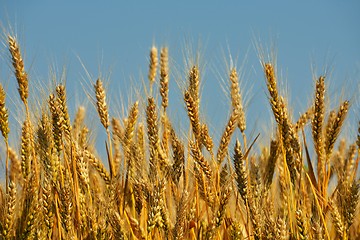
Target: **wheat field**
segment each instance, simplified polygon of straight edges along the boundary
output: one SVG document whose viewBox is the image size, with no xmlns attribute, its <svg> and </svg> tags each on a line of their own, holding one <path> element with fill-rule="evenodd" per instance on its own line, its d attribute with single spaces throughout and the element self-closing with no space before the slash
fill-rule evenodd
<svg viewBox="0 0 360 240">
<path fill-rule="evenodd" d="M 360 125 L 351 127 L 358 139 L 350 143 L 348 139 L 338 139 L 351 106 L 350 100 L 339 102 L 337 108 L 330 110 L 327 102 L 326 75 L 316 77 L 315 88 L 311 96 L 312 102 L 298 120 L 293 118 L 286 97 L 281 95 L 276 74 L 275 62 L 261 60 L 267 96 L 274 121 L 273 132 L 268 140 L 270 144 L 259 149 L 258 137 L 249 137 L 246 133 L 246 114 L 239 82 L 239 74 L 236 68 L 230 68 L 227 77 L 230 88 L 231 112 L 220 136 L 215 136 L 202 118 L 200 96 L 201 72 L 196 64 L 188 67 L 182 101 L 189 120 L 189 129 L 176 129 L 168 113 L 170 72 L 168 48 L 150 48 L 148 78 L 149 83 L 148 96 L 144 99 L 137 99 L 128 106 L 128 115 L 122 119 L 110 115 L 106 89 L 102 78 L 94 80 L 92 95 L 102 128 L 107 137 L 102 150 L 88 140 L 93 130 L 85 124 L 87 116 L 86 108 L 81 106 L 74 114 L 70 114 L 65 84 L 59 82 L 42 103 L 40 109 L 32 109 L 33 104 L 29 101 L 29 87 L 32 83 L 25 68 L 22 54 L 16 37 L 8 35 L 7 46 L 21 101 L 24 111 L 18 149 L 9 143 L 9 113 L 5 88 L 0 84 L 0 126 L 4 144 L 5 180 L 0 189 L 0 239 L 360 239 L 359 196 L 360 179 L 357 173 L 360 156 Z M 97 152 L 106 152 L 106 156 L 100 156 Z M 311 135 L 304 134 L 304 129 L 308 129 Z M 33 111 L 40 113 L 38 117 L 34 117 Z"/>
</svg>

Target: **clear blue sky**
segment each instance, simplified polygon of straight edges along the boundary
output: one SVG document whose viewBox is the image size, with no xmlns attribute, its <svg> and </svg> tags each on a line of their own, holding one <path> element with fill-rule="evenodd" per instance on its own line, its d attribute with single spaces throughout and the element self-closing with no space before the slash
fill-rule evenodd
<svg viewBox="0 0 360 240">
<path fill-rule="evenodd" d="M 228 50 L 239 63 L 246 57 L 244 81 L 244 86 L 252 87 L 252 91 L 246 95 L 250 101 L 247 109 L 249 130 L 262 127 L 271 117 L 265 93 L 265 82 L 254 45 L 255 39 L 259 39 L 263 45 L 270 46 L 270 39 L 276 43 L 278 56 L 278 71 L 282 73 L 281 81 L 286 81 L 289 91 L 290 105 L 295 106 L 294 115 L 306 109 L 313 94 L 312 63 L 317 67 L 316 74 L 321 74 L 324 66 L 333 70 L 330 81 L 331 93 L 341 99 L 348 97 L 354 100 L 352 115 L 359 120 L 359 100 L 355 100 L 354 95 L 359 95 L 360 71 L 360 1 L 157 1 L 8 1 L 0 0 L 0 20 L 6 28 L 10 24 L 19 36 L 21 45 L 26 53 L 26 68 L 30 70 L 31 78 L 47 80 L 50 65 L 56 64 L 60 69 L 64 64 L 68 70 L 67 82 L 70 99 L 75 104 L 77 96 L 74 91 L 82 90 L 80 83 L 84 73 L 77 56 L 81 58 L 89 72 L 96 78 L 100 68 L 105 75 L 110 68 L 112 75 L 108 86 L 112 95 L 112 113 L 119 112 L 113 108 L 119 107 L 120 95 L 127 102 L 129 93 L 134 94 L 134 86 L 141 87 L 141 78 L 147 76 L 148 52 L 154 42 L 157 46 L 168 45 L 175 65 L 183 66 L 182 50 L 190 38 L 195 47 L 200 40 L 204 55 L 202 62 L 206 63 L 203 87 L 202 104 L 203 116 L 207 118 L 216 133 L 221 132 L 228 117 L 229 107 L 226 96 L 220 89 L 219 74 L 226 79 L 226 61 L 229 61 Z M 170 102 L 173 116 L 186 116 L 173 76 L 170 78 L 171 92 Z M 0 49 L 1 58 L 0 75 L 7 82 L 10 63 L 6 62 L 7 51 L 2 45 Z M 336 87 L 344 87 L 346 93 L 342 94 Z M 255 127 L 255 121 L 259 116 L 261 121 Z M 8 83 L 9 89 L 15 83 Z"/>
</svg>

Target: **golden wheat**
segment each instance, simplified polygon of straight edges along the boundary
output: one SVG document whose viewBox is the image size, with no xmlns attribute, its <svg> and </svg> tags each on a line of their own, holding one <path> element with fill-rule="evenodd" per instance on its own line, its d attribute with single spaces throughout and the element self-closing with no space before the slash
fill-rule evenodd
<svg viewBox="0 0 360 240">
<path fill-rule="evenodd" d="M 89 115 L 85 107 L 80 106 L 74 115 L 63 84 L 57 84 L 43 104 L 33 104 L 28 97 L 28 80 L 17 40 L 9 35 L 8 39 L 11 61 L 19 88 L 20 98 L 26 107 L 17 149 L 10 145 L 8 140 L 10 136 L 9 113 L 5 103 L 6 92 L 0 84 L 0 128 L 6 144 L 5 186 L 0 188 L 0 239 L 356 239 L 360 238 L 359 198 L 360 186 L 358 165 L 360 156 L 360 124 L 354 128 L 356 139 L 338 140 L 352 106 L 349 101 L 342 101 L 335 110 L 329 112 L 325 98 L 325 77 L 321 76 L 316 80 L 314 102 L 296 122 L 292 121 L 292 109 L 288 104 L 289 100 L 281 96 L 274 63 L 262 63 L 270 105 L 276 125 L 268 140 L 266 135 L 260 137 L 265 145 L 257 142 L 258 137 L 248 146 L 246 142 L 247 129 L 237 70 L 232 68 L 227 76 L 230 80 L 231 113 L 221 135 L 215 136 L 212 132 L 213 128 L 200 115 L 200 71 L 197 65 L 190 66 L 185 77 L 187 81 L 186 89 L 182 89 L 186 113 L 189 119 L 188 129 L 178 129 L 168 110 L 170 69 L 168 48 L 161 48 L 159 62 L 157 48 L 151 48 L 148 74 L 150 89 L 146 100 L 139 98 L 132 103 L 126 118 L 114 118 L 110 116 L 106 93 L 102 81 L 99 77 L 94 85 L 95 106 L 101 123 L 107 134 L 105 149 L 101 149 L 90 140 L 95 130 L 86 125 Z M 159 105 L 151 89 L 157 84 L 160 91 Z M 160 67 L 159 83 L 156 81 L 158 63 Z M 312 141 L 308 141 L 307 130 L 312 132 Z M 231 141 L 240 134 L 243 139 Z M 106 152 L 104 159 L 100 152 Z M 219 140 L 219 144 L 214 144 L 214 140 Z M 311 126 L 306 125 L 311 119 Z"/>
</svg>

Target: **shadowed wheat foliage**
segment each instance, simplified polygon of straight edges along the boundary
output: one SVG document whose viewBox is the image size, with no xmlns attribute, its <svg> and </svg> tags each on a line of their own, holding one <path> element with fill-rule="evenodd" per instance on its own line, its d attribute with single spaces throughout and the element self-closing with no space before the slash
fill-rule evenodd
<svg viewBox="0 0 360 240">
<path fill-rule="evenodd" d="M 0 239 L 7 239 L 356 239 L 360 239 L 359 196 L 360 183 L 358 173 L 360 154 L 360 124 L 351 128 L 357 138 L 352 142 L 347 139 L 338 139 L 352 104 L 347 100 L 340 102 L 336 109 L 328 109 L 327 103 L 326 76 L 318 76 L 312 97 L 313 101 L 298 119 L 293 119 L 285 96 L 281 95 L 274 62 L 261 61 L 269 104 L 275 120 L 274 130 L 266 145 L 259 149 L 258 134 L 247 136 L 246 116 L 241 86 L 236 68 L 227 69 L 231 101 L 230 112 L 219 136 L 215 136 L 202 117 L 200 100 L 201 72 L 198 65 L 188 66 L 183 92 L 184 117 L 189 119 L 189 129 L 177 129 L 169 113 L 169 84 L 173 81 L 169 61 L 170 49 L 164 47 L 159 51 L 154 45 L 150 50 L 148 78 L 150 88 L 146 97 L 137 99 L 128 107 L 128 115 L 123 119 L 111 115 L 109 98 L 101 78 L 93 79 L 93 97 L 100 122 L 107 137 L 103 150 L 99 150 L 90 140 L 92 129 L 84 123 L 88 116 L 85 107 L 80 107 L 71 115 L 65 84 L 58 84 L 48 94 L 39 109 L 32 109 L 29 87 L 31 83 L 25 68 L 21 50 L 15 36 L 7 36 L 10 61 L 16 79 L 21 102 L 25 107 L 17 149 L 8 140 L 10 132 L 6 92 L 0 83 L 0 129 L 4 140 L 5 182 L 0 189 Z M 104 157 L 97 152 L 106 152 Z"/>
</svg>

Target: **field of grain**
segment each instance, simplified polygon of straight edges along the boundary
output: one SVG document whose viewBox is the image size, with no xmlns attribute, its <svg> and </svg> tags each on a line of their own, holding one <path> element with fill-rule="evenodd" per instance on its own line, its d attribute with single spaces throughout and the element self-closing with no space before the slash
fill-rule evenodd
<svg viewBox="0 0 360 240">
<path fill-rule="evenodd" d="M 149 84 L 148 97 L 132 102 L 128 108 L 128 116 L 122 119 L 109 115 L 107 94 L 103 79 L 95 79 L 92 94 L 102 127 L 107 136 L 102 151 L 89 141 L 89 135 L 94 131 L 85 124 L 87 116 L 85 107 L 79 107 L 72 120 L 70 116 L 65 84 L 60 81 L 36 110 L 29 100 L 29 85 L 33 83 L 28 77 L 19 43 L 14 36 L 8 35 L 7 46 L 21 101 L 24 106 L 22 129 L 18 149 L 9 143 L 9 113 L 5 88 L 0 84 L 0 125 L 6 156 L 1 156 L 5 166 L 5 180 L 0 189 L 0 239 L 360 239 L 359 194 L 360 181 L 357 173 L 360 156 L 360 124 L 351 128 L 358 136 L 354 142 L 338 138 L 352 104 L 349 100 L 340 101 L 337 108 L 329 109 L 326 98 L 330 98 L 326 86 L 326 75 L 316 77 L 312 103 L 299 119 L 293 119 L 286 97 L 281 95 L 276 74 L 276 62 L 261 60 L 270 108 L 273 114 L 275 127 L 268 145 L 259 150 L 258 135 L 251 137 L 246 135 L 246 115 L 239 83 L 239 74 L 236 68 L 230 68 L 227 77 L 230 88 L 231 112 L 220 136 L 214 136 L 201 116 L 200 93 L 201 72 L 196 64 L 188 67 L 185 86 L 183 90 L 183 101 L 190 124 L 188 129 L 176 129 L 168 113 L 169 86 L 170 76 L 168 49 L 152 47 L 150 51 L 148 78 Z M 233 139 L 237 130 L 241 139 Z M 303 133 L 306 128 L 311 132 L 309 136 Z M 106 157 L 99 156 L 98 152 L 106 152 Z"/>
</svg>

